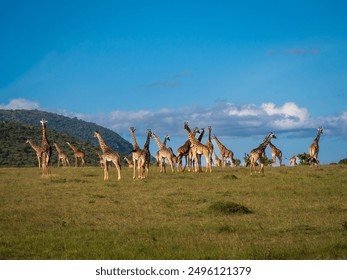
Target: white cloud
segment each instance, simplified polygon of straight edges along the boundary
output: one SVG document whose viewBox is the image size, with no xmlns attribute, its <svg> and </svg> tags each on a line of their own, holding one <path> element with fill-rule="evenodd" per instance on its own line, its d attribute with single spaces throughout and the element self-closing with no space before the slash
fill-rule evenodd
<svg viewBox="0 0 347 280">
<path fill-rule="evenodd" d="M 12 99 L 8 104 L 0 104 L 0 109 L 12 110 L 21 109 L 33 110 L 34 109 L 39 109 L 39 103 L 37 102 L 27 100 L 25 99 L 20 98 L 16 99 Z"/>
</svg>

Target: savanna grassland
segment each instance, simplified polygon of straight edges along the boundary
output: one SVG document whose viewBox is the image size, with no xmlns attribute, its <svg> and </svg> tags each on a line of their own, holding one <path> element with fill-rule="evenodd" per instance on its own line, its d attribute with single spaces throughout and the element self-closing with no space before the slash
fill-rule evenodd
<svg viewBox="0 0 347 280">
<path fill-rule="evenodd" d="M 103 171 L 98 167 L 74 168 L 51 168 L 51 174 L 45 179 L 38 168 L 0 168 L 0 259 L 347 259 L 347 165 L 324 165 L 317 168 L 304 166 L 273 168 L 266 168 L 266 175 L 249 175 L 249 170 L 244 168 L 214 168 L 213 173 L 173 173 L 159 174 L 156 166 L 151 167 L 150 178 L 143 181 L 132 179 L 132 171 L 123 166 L 121 181 L 117 181 L 114 167 L 109 181 L 103 182 Z"/>
</svg>

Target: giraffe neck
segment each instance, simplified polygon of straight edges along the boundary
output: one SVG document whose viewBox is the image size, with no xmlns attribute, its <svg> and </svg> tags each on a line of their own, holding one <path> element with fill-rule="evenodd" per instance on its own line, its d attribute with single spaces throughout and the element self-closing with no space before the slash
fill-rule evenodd
<svg viewBox="0 0 347 280">
<path fill-rule="evenodd" d="M 75 153 L 79 151 L 77 148 L 70 143 L 67 143 L 69 146 L 73 151 Z"/>
<path fill-rule="evenodd" d="M 268 143 L 270 147 L 272 150 L 276 150 L 276 148 L 271 142 L 270 140 L 269 143 Z"/>
<path fill-rule="evenodd" d="M 265 149 L 266 147 L 269 143 L 271 139 L 270 135 L 272 134 L 269 135 L 267 136 L 264 141 L 260 146 L 261 148 Z"/>
<path fill-rule="evenodd" d="M 59 146 L 58 146 L 55 142 L 54 145 L 59 155 L 60 153 L 61 155 L 62 151 Z"/>
<path fill-rule="evenodd" d="M 211 139 L 211 129 L 212 131 L 211 127 L 208 127 L 208 142 L 212 142 Z"/>
<path fill-rule="evenodd" d="M 156 135 L 152 133 L 152 135 L 156 142 L 160 150 L 161 149 L 165 147 L 165 146 Z"/>
<path fill-rule="evenodd" d="M 40 147 L 35 145 L 36 144 L 33 144 L 31 140 L 26 141 L 30 144 L 30 145 L 36 152 L 40 151 Z"/>
<path fill-rule="evenodd" d="M 46 124 L 44 123 L 42 123 L 42 146 L 49 145 L 48 142 L 46 132 Z"/>
<path fill-rule="evenodd" d="M 202 131 L 199 136 L 198 139 L 198 140 L 200 143 L 202 139 L 205 131 L 204 130 L 203 128 Z"/>
<path fill-rule="evenodd" d="M 110 149 L 105 143 L 103 139 L 100 134 L 97 134 L 98 142 L 99 140 L 100 147 L 103 153 L 104 153 L 110 150 Z"/>
<path fill-rule="evenodd" d="M 318 146 L 318 143 L 320 139 L 321 134 L 319 131 L 314 141 Z"/>
<path fill-rule="evenodd" d="M 220 150 L 223 150 L 225 148 L 223 144 L 222 144 L 216 136 L 214 136 L 217 144 Z"/>
<path fill-rule="evenodd" d="M 148 130 L 146 142 L 145 141 L 144 147 L 145 149 L 149 149 L 150 140 L 151 136 L 151 132 L 152 131 Z"/>
<path fill-rule="evenodd" d="M 134 150 L 138 150 L 139 148 L 139 146 L 136 140 L 135 134 L 134 133 L 135 129 L 130 129 L 131 136 L 132 138 L 132 142 Z"/>
</svg>

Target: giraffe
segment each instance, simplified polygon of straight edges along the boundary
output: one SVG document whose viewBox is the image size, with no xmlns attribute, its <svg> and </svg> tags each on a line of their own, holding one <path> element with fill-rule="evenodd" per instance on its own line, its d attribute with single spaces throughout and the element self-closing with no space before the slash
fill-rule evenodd
<svg viewBox="0 0 347 280">
<path fill-rule="evenodd" d="M 34 144 L 31 139 L 27 139 L 26 144 L 29 144 L 35 152 L 37 157 L 38 163 L 38 167 L 41 168 L 41 158 L 42 152 L 41 147 Z"/>
<path fill-rule="evenodd" d="M 200 173 L 202 171 L 201 162 L 201 154 L 197 154 L 197 161 L 195 161 L 193 157 L 194 149 L 191 149 L 190 152 L 189 156 L 193 170 L 196 164 L 198 165 L 198 169 Z M 205 132 L 205 129 L 201 127 L 199 137 L 196 139 L 201 143 L 203 136 Z"/>
<path fill-rule="evenodd" d="M 319 151 L 319 147 L 318 143 L 320 139 L 321 134 L 323 134 L 323 128 L 319 126 L 317 135 L 312 144 L 310 145 L 309 150 L 310 160 L 310 164 L 311 166 L 315 164 L 315 162 L 318 166 L 319 162 L 318 157 Z"/>
<path fill-rule="evenodd" d="M 294 166 L 298 165 L 297 164 L 296 160 L 298 156 L 299 155 L 295 155 L 289 159 L 289 166 L 293 165 Z"/>
<path fill-rule="evenodd" d="M 217 155 L 214 151 L 215 165 L 218 167 L 222 166 L 222 164 L 221 160 Z"/>
<path fill-rule="evenodd" d="M 233 152 L 229 149 L 224 146 L 219 140 L 216 135 L 213 135 L 212 138 L 213 139 L 216 141 L 218 147 L 219 147 L 221 158 L 222 167 L 225 167 L 226 165 L 226 159 L 229 157 L 233 165 L 235 163 L 234 160 L 233 156 L 234 156 Z"/>
<path fill-rule="evenodd" d="M 211 159 L 211 163 L 213 162 L 212 157 L 212 156 L 214 152 L 214 148 L 211 138 L 212 129 L 211 126 L 208 126 L 208 139 L 205 145 L 207 146 L 210 152 L 211 157 L 210 161 Z"/>
<path fill-rule="evenodd" d="M 258 147 L 250 151 L 250 173 L 252 176 L 252 170 L 253 168 L 255 172 L 255 168 L 257 160 L 261 161 L 260 162 L 260 167 L 259 174 L 261 171 L 264 175 L 264 164 L 265 154 L 265 150 L 269 142 L 272 138 L 277 138 L 275 134 L 272 132 L 271 132 Z"/>
<path fill-rule="evenodd" d="M 85 165 L 85 153 L 77 148 L 78 147 L 73 146 L 70 142 L 66 142 L 66 143 L 73 151 L 75 159 L 75 167 L 78 167 L 78 160 L 80 157 L 81 161 L 81 166 L 84 167 Z"/>
<path fill-rule="evenodd" d="M 198 157 L 197 155 L 199 154 L 203 154 L 205 158 L 206 162 L 206 172 L 208 171 L 212 172 L 210 157 L 209 149 L 195 138 L 194 134 L 191 131 L 189 127 L 188 122 L 185 122 L 184 125 L 184 129 L 187 131 L 188 137 L 192 144 L 193 154 L 193 158 L 194 158 L 196 162 Z M 198 171 L 196 167 L 195 168 L 196 173 Z"/>
<path fill-rule="evenodd" d="M 191 161 L 188 159 L 191 147 L 191 143 L 189 139 L 182 145 L 182 146 L 177 149 L 177 170 L 183 172 L 188 164 L 188 171 L 190 171 L 190 169 Z M 196 126 L 193 132 L 194 137 L 197 134 L 195 133 L 200 133 L 199 129 Z M 184 167 L 182 170 L 182 158 L 185 157 L 186 162 Z M 181 171 L 180 169 L 181 166 Z"/>
<path fill-rule="evenodd" d="M 129 129 L 132 139 L 133 148 L 132 152 L 133 166 L 133 179 L 137 178 L 136 177 L 136 168 L 138 172 L 138 178 L 140 178 L 141 177 L 140 172 L 139 168 L 138 170 L 140 156 L 142 151 L 139 146 L 136 140 L 135 134 L 135 130 L 137 130 L 133 127 L 130 127 Z"/>
<path fill-rule="evenodd" d="M 171 167 L 172 172 L 174 172 L 173 164 L 174 160 L 174 156 L 172 150 L 172 149 L 166 147 L 160 140 L 157 135 L 152 132 L 151 135 L 151 136 L 156 142 L 158 146 L 159 150 L 159 159 L 160 173 L 165 172 L 165 169 L 163 165 L 163 159 L 166 158 Z"/>
<path fill-rule="evenodd" d="M 126 157 L 124 157 L 124 159 L 127 163 L 129 168 L 133 168 L 133 162 L 131 161 Z"/>
<path fill-rule="evenodd" d="M 272 163 L 276 166 L 276 156 L 279 160 L 280 166 L 282 166 L 282 151 L 279 149 L 269 141 L 269 145 L 271 150 L 272 159 Z"/>
<path fill-rule="evenodd" d="M 39 122 L 41 122 L 42 128 L 42 141 L 41 148 L 42 164 L 43 174 L 44 176 L 48 175 L 49 171 L 50 170 L 48 170 L 51 157 L 52 148 L 51 147 L 49 143 L 47 138 L 46 127 L 47 120 L 43 119 Z"/>
<path fill-rule="evenodd" d="M 149 148 L 150 142 L 151 137 L 152 133 L 150 129 L 148 129 L 147 132 L 147 138 L 143 148 L 141 152 L 139 163 L 139 167 L 141 179 L 148 178 L 149 176 L 149 169 L 150 161 L 151 157 Z"/>
<path fill-rule="evenodd" d="M 117 170 L 118 176 L 118 180 L 122 179 L 121 178 L 121 176 L 120 169 L 121 171 L 120 159 L 120 155 L 116 152 L 114 151 L 107 145 L 106 144 L 98 131 L 94 131 L 94 136 L 98 139 L 100 147 L 102 151 L 102 156 L 104 163 L 104 180 L 108 180 L 109 178 L 108 166 L 109 166 L 108 162 L 113 162 Z"/>
<path fill-rule="evenodd" d="M 62 151 L 59 146 L 55 143 L 53 143 L 53 144 L 57 151 L 58 155 L 58 168 L 60 165 L 60 160 L 62 164 L 65 168 L 67 164 L 68 164 L 70 168 L 70 166 L 67 154 Z"/>
<path fill-rule="evenodd" d="M 164 138 L 163 144 L 166 148 L 166 145 L 167 141 L 171 141 L 169 136 L 167 133 Z M 159 164 L 159 151 L 157 151 L 155 158 L 156 158 L 157 164 L 158 166 Z M 163 162 L 164 172 L 166 172 L 166 165 L 165 158 L 162 158 Z"/>
<path fill-rule="evenodd" d="M 99 159 L 100 167 L 103 168 L 104 166 L 104 161 L 101 154 L 98 152 L 96 153 Z"/>
</svg>

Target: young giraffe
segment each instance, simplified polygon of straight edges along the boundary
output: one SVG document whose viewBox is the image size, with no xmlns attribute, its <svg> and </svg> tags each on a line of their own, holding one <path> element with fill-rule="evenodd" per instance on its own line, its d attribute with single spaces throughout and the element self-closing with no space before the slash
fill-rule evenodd
<svg viewBox="0 0 347 280">
<path fill-rule="evenodd" d="M 256 167 L 256 163 L 259 159 L 260 163 L 260 167 L 259 174 L 261 171 L 264 175 L 264 164 L 265 154 L 265 150 L 269 142 L 272 138 L 277 138 L 275 134 L 272 131 L 264 140 L 262 144 L 261 144 L 256 148 L 252 150 L 251 151 L 249 157 L 250 155 L 250 173 L 252 176 L 252 170 L 253 168 L 255 172 L 256 170 L 255 165 Z"/>
<path fill-rule="evenodd" d="M 124 157 L 124 159 L 127 163 L 129 168 L 133 168 L 133 166 L 134 166 L 132 161 L 131 161 L 126 157 Z"/>
<path fill-rule="evenodd" d="M 46 126 L 47 120 L 43 119 L 39 122 L 41 122 L 42 128 L 42 141 L 41 148 L 42 164 L 43 174 L 44 176 L 48 175 L 49 171 L 50 170 L 48 170 L 51 157 L 52 148 L 51 147 L 49 144 L 47 137 L 46 130 Z"/>
<path fill-rule="evenodd" d="M 198 156 L 196 155 L 201 154 L 203 154 L 205 158 L 206 162 L 206 173 L 209 169 L 210 173 L 212 170 L 211 164 L 210 157 L 209 149 L 204 145 L 197 140 L 194 135 L 191 131 L 187 122 L 184 123 L 184 128 L 187 132 L 190 142 L 191 140 L 193 152 L 193 157 L 197 163 Z M 197 168 L 195 167 L 196 170 L 194 171 L 198 172 Z"/>
<path fill-rule="evenodd" d="M 60 165 L 60 161 L 65 168 L 68 163 L 69 168 L 70 166 L 67 154 L 62 151 L 59 146 L 55 143 L 53 143 L 53 144 L 57 151 L 58 155 L 58 168 Z"/>
<path fill-rule="evenodd" d="M 323 134 L 323 128 L 321 127 L 318 128 L 318 133 L 312 144 L 311 144 L 309 148 L 310 162 L 311 166 L 315 164 L 316 162 L 317 166 L 319 164 L 318 155 L 319 151 L 319 147 L 318 143 L 320 139 L 321 134 Z"/>
<path fill-rule="evenodd" d="M 276 162 L 276 156 L 279 160 L 279 163 L 281 167 L 282 165 L 282 151 L 279 149 L 269 141 L 269 145 L 271 150 L 272 159 L 272 163 L 276 166 L 277 165 Z"/>
<path fill-rule="evenodd" d="M 151 137 L 155 140 L 158 146 L 159 150 L 159 159 L 160 173 L 165 172 L 165 168 L 163 166 L 163 159 L 166 158 L 171 167 L 172 172 L 174 172 L 173 166 L 174 160 L 172 149 L 168 148 L 162 143 L 158 137 L 158 136 L 153 133 L 151 133 Z"/>
<path fill-rule="evenodd" d="M 294 166 L 298 165 L 297 164 L 296 160 L 298 156 L 299 155 L 295 155 L 289 159 L 289 166 L 293 165 Z"/>
<path fill-rule="evenodd" d="M 104 168 L 104 161 L 101 154 L 98 152 L 96 153 L 99 159 L 100 167 L 103 168 Z"/>
<path fill-rule="evenodd" d="M 233 156 L 234 156 L 233 152 L 229 149 L 224 146 L 219 140 L 216 136 L 217 135 L 213 135 L 212 138 L 213 139 L 216 141 L 218 147 L 219 147 L 221 158 L 222 167 L 225 167 L 226 165 L 226 159 L 229 157 L 233 165 L 235 163 L 234 160 Z"/>
<path fill-rule="evenodd" d="M 217 155 L 214 151 L 215 165 L 218 167 L 222 166 L 222 164 L 221 160 Z"/>
<path fill-rule="evenodd" d="M 139 168 L 138 167 L 141 154 L 142 151 L 137 143 L 135 135 L 135 129 L 134 127 L 130 127 L 129 129 L 132 139 L 133 149 L 132 153 L 133 165 L 133 179 L 137 178 L 136 177 L 136 169 L 138 169 L 138 179 L 139 178 L 141 177 Z"/>
<path fill-rule="evenodd" d="M 122 179 L 121 178 L 121 176 L 120 169 L 121 171 L 120 159 L 120 155 L 116 152 L 111 149 L 108 145 L 106 145 L 99 132 L 95 131 L 94 133 L 94 137 L 98 139 L 100 147 L 102 151 L 102 156 L 104 163 L 104 180 L 108 180 L 109 178 L 108 166 L 109 166 L 108 162 L 113 162 L 117 170 L 118 176 L 118 180 Z"/>
<path fill-rule="evenodd" d="M 26 144 L 29 144 L 35 152 L 37 157 L 38 163 L 38 167 L 41 168 L 41 158 L 42 152 L 41 147 L 34 144 L 33 143 L 31 139 L 27 139 Z"/>
<path fill-rule="evenodd" d="M 78 167 L 78 160 L 80 157 L 81 161 L 81 166 L 84 167 L 85 165 L 85 153 L 77 148 L 78 147 L 73 146 L 71 143 L 67 142 L 66 143 L 73 151 L 75 159 L 75 167 Z"/>
<path fill-rule="evenodd" d="M 189 139 L 182 145 L 182 146 L 177 149 L 177 170 L 183 172 L 188 164 L 188 170 L 190 173 L 190 167 L 191 163 L 188 159 L 189 153 L 190 155 L 191 143 Z M 182 171 L 182 160 L 184 156 L 186 161 L 186 162 L 184 167 Z M 193 132 L 193 133 L 195 137 L 196 133 L 200 133 L 199 129 L 196 127 Z M 181 166 L 181 171 L 180 169 Z"/>
<path fill-rule="evenodd" d="M 143 148 L 140 156 L 139 165 L 141 177 L 141 179 L 148 178 L 149 176 L 149 168 L 150 164 L 151 156 L 149 148 L 152 131 L 149 129 L 147 131 L 147 138 Z"/>
</svg>

